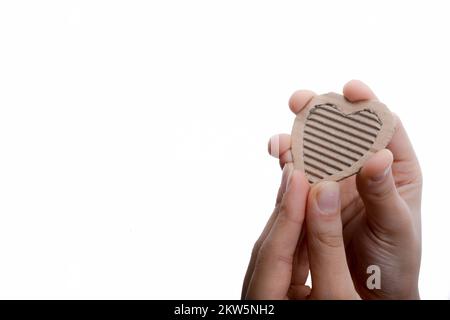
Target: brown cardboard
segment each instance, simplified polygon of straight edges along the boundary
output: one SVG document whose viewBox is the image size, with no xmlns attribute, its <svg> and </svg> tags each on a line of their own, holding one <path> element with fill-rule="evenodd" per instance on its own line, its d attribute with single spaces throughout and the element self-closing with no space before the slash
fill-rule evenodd
<svg viewBox="0 0 450 320">
<path fill-rule="evenodd" d="M 309 182 L 313 184 L 323 180 L 338 181 L 357 173 L 370 156 L 387 146 L 394 132 L 394 119 L 391 113 L 383 103 L 373 100 L 351 103 L 341 95 L 334 93 L 315 96 L 298 114 L 295 119 L 292 134 L 291 146 L 294 163 L 294 167 L 304 171 Z"/>
</svg>

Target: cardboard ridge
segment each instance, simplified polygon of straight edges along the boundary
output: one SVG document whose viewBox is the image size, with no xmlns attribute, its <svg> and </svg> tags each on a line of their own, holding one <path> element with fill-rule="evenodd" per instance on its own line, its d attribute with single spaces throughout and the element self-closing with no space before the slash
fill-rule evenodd
<svg viewBox="0 0 450 320">
<path fill-rule="evenodd" d="M 395 128 L 393 115 L 383 103 L 375 100 L 369 100 L 357 102 L 350 102 L 343 96 L 333 92 L 316 96 L 296 115 L 292 131 L 291 146 L 295 169 L 303 170 L 310 184 L 314 184 L 324 180 L 333 181 L 339 181 L 357 173 L 368 159 L 376 152 L 386 147 L 393 135 Z"/>
</svg>

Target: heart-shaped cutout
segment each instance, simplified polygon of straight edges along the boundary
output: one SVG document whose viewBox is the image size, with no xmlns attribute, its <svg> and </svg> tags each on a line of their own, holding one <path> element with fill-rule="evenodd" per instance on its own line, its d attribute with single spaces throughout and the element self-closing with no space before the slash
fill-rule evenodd
<svg viewBox="0 0 450 320">
<path fill-rule="evenodd" d="M 313 184 L 323 180 L 338 181 L 357 173 L 369 157 L 378 151 L 386 147 L 391 139 L 394 132 L 394 119 L 391 113 L 383 103 L 371 100 L 352 103 L 339 94 L 332 93 L 316 96 L 297 114 L 292 131 L 292 142 L 291 146 L 295 168 L 303 170 L 309 182 Z"/>
</svg>

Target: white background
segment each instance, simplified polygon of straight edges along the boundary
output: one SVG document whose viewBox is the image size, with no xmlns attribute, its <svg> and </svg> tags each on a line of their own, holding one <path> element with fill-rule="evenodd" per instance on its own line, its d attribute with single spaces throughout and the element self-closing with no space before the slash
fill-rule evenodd
<svg viewBox="0 0 450 320">
<path fill-rule="evenodd" d="M 0 1 L 0 298 L 239 298 L 241 284 L 252 246 L 271 212 L 281 173 L 276 160 L 268 156 L 265 143 L 273 133 L 290 132 L 293 118 L 286 103 L 293 90 L 304 88 L 320 92 L 340 91 L 344 83 L 354 77 L 366 81 L 383 101 L 403 119 L 422 164 L 425 179 L 423 205 L 423 257 L 420 285 L 422 298 L 447 299 L 450 291 L 449 226 L 449 123 L 450 25 L 448 1 L 202 1 Z"/>
</svg>

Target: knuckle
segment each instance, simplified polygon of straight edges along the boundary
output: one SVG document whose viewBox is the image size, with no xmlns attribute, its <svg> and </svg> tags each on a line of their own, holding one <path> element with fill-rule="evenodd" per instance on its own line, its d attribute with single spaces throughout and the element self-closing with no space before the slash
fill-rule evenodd
<svg viewBox="0 0 450 320">
<path fill-rule="evenodd" d="M 286 201 L 283 199 L 280 204 L 279 206 L 280 216 L 282 216 L 286 214 L 286 211 L 287 213 L 289 209 L 287 203 L 286 205 Z"/>
<path fill-rule="evenodd" d="M 329 231 L 316 231 L 314 235 L 316 240 L 317 240 L 318 245 L 333 248 L 339 248 L 343 246 L 343 242 L 342 235 L 335 232 Z"/>
<path fill-rule="evenodd" d="M 370 196 L 372 199 L 376 199 L 378 201 L 387 201 L 392 198 L 395 194 L 396 193 L 396 189 L 392 186 L 388 185 L 383 185 L 385 186 L 380 186 L 379 188 L 375 188 L 371 191 Z"/>
<path fill-rule="evenodd" d="M 279 264 L 285 264 L 292 265 L 293 261 L 293 255 L 286 255 L 280 252 L 277 245 L 269 241 L 265 241 L 261 246 L 258 252 L 256 262 L 258 265 L 265 264 L 270 264 L 274 265 Z"/>
<path fill-rule="evenodd" d="M 285 225 L 290 224 L 294 224 L 296 225 L 301 224 L 303 223 L 303 219 L 301 216 L 293 217 L 293 216 L 288 213 L 290 212 L 282 211 L 278 218 L 279 219 L 279 223 Z"/>
<path fill-rule="evenodd" d="M 271 258 L 272 254 L 276 249 L 274 245 L 269 241 L 265 241 L 259 248 L 257 257 L 259 261 L 264 261 Z"/>
</svg>

